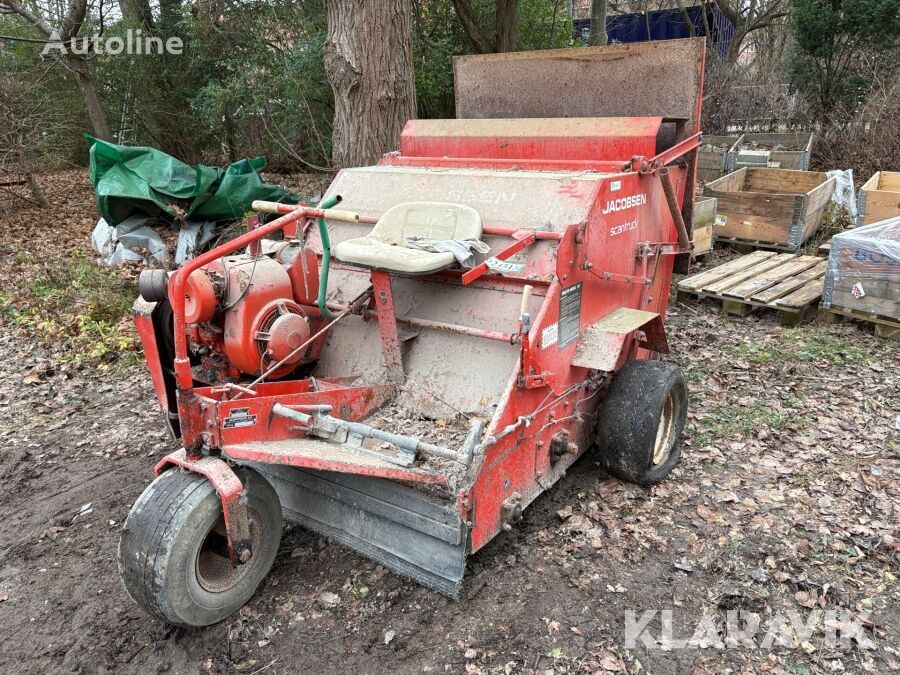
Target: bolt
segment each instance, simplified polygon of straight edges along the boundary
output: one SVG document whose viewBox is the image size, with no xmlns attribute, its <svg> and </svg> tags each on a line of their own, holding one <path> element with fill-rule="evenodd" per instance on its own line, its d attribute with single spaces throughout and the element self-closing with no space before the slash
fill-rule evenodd
<svg viewBox="0 0 900 675">
<path fill-rule="evenodd" d="M 252 556 L 252 551 L 249 549 L 245 549 L 240 552 L 238 558 L 241 563 L 248 563 Z"/>
</svg>

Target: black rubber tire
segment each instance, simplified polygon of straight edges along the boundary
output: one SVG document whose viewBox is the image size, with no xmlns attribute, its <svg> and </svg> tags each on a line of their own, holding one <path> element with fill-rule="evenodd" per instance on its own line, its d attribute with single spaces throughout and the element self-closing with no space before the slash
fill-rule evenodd
<svg viewBox="0 0 900 675">
<path fill-rule="evenodd" d="M 254 547 L 252 559 L 241 567 L 241 575 L 230 587 L 215 592 L 203 587 L 199 578 L 200 550 L 209 533 L 222 517 L 221 501 L 211 483 L 202 476 L 176 468 L 165 472 L 149 485 L 135 503 L 126 520 L 118 551 L 118 567 L 126 591 L 135 602 L 148 612 L 172 624 L 187 627 L 199 627 L 217 623 L 241 608 L 252 596 L 271 568 L 280 544 L 282 517 L 280 502 L 272 486 L 255 471 L 243 468 L 237 471 L 246 491 L 251 518 L 251 531 Z"/>
<path fill-rule="evenodd" d="M 677 463 L 681 455 L 682 435 L 687 415 L 688 393 L 684 376 L 679 366 L 654 360 L 636 360 L 628 363 L 614 376 L 605 399 L 600 409 L 597 424 L 597 440 L 603 463 L 611 474 L 623 480 L 645 486 L 655 484 L 663 480 Z M 666 406 L 671 395 L 671 406 L 666 414 L 665 441 L 658 445 L 665 450 L 654 464 L 654 452 L 657 447 L 657 436 Z"/>
</svg>

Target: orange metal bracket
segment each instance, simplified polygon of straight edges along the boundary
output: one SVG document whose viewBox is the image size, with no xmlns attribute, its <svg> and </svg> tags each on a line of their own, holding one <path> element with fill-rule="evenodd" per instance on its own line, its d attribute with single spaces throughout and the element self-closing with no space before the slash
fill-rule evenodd
<svg viewBox="0 0 900 675">
<path fill-rule="evenodd" d="M 204 476 L 212 485 L 221 499 L 227 536 L 229 557 L 233 567 L 248 562 L 252 556 L 246 495 L 240 480 L 228 464 L 218 457 L 204 456 L 197 459 L 190 458 L 184 448 L 166 456 L 154 467 L 154 472 L 157 477 L 172 466 L 177 466 Z"/>
</svg>

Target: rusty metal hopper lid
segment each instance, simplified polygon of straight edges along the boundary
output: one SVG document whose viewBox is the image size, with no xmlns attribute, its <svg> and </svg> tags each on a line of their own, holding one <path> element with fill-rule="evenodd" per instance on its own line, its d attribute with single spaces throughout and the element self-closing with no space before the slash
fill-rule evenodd
<svg viewBox="0 0 900 675">
<path fill-rule="evenodd" d="M 696 38 L 617 45 L 454 57 L 454 83 L 457 118 L 580 117 L 653 116 L 686 120 L 685 135 L 699 131 L 705 55 L 705 39 Z"/>
<path fill-rule="evenodd" d="M 367 216 L 379 216 L 396 204 L 413 201 L 440 201 L 464 204 L 477 210 L 485 226 L 563 231 L 569 225 L 586 221 L 601 182 L 608 174 L 589 172 L 578 173 L 568 172 L 510 171 L 482 169 L 434 169 L 390 166 L 375 166 L 341 170 L 324 197 L 340 195 L 346 208 Z M 331 224 L 334 243 L 350 236 L 361 236 L 371 230 L 371 225 L 336 223 Z"/>
</svg>

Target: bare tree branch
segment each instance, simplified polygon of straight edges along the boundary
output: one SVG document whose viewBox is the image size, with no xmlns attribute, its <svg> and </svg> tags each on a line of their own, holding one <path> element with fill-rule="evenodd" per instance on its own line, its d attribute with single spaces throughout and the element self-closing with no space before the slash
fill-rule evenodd
<svg viewBox="0 0 900 675">
<path fill-rule="evenodd" d="M 86 15 L 87 5 L 87 0 L 69 0 L 68 8 L 59 32 L 61 41 L 66 42 L 77 36 L 81 29 Z"/>
<path fill-rule="evenodd" d="M 53 36 L 53 29 L 49 23 L 44 19 L 35 14 L 18 0 L 0 0 L 0 7 L 4 7 L 24 18 L 46 36 L 49 38 Z"/>
<path fill-rule="evenodd" d="M 490 53 L 494 51 L 493 44 L 485 36 L 478 24 L 476 17 L 469 0 L 453 0 L 455 10 L 460 22 L 467 37 L 478 52 L 483 53 Z"/>
</svg>

